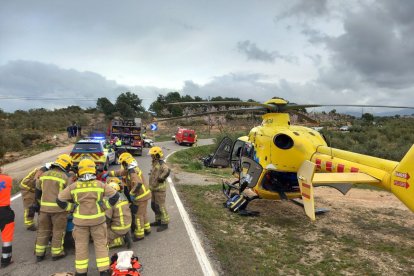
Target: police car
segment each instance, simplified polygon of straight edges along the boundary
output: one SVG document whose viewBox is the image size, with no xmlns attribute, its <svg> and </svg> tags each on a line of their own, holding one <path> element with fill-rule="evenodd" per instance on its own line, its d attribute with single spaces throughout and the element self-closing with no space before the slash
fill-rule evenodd
<svg viewBox="0 0 414 276">
<path fill-rule="evenodd" d="M 106 142 L 105 138 L 99 138 L 94 137 L 87 139 L 79 140 L 75 145 L 70 154 L 71 155 L 74 166 L 77 166 L 80 161 L 85 158 L 89 158 L 93 160 L 96 164 L 98 170 L 107 170 L 110 164 L 115 164 L 116 160 L 115 150 L 108 144 Z"/>
</svg>

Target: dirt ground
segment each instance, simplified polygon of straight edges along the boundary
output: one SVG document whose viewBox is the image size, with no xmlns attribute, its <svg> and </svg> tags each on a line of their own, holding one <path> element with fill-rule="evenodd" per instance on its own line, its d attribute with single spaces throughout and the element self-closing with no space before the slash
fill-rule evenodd
<svg viewBox="0 0 414 276">
<path fill-rule="evenodd" d="M 259 257 L 257 267 L 250 272 L 266 275 L 270 275 L 276 271 L 267 268 L 269 262 L 279 268 L 278 275 L 309 275 L 310 271 L 315 275 L 413 275 L 414 265 L 409 256 L 413 253 L 414 241 L 412 236 L 414 227 L 414 214 L 392 194 L 384 191 L 352 188 L 345 196 L 336 190 L 328 187 L 315 187 L 315 203 L 317 208 L 326 208 L 330 212 L 317 216 L 316 221 L 311 222 L 304 213 L 303 208 L 288 201 L 257 200 L 250 203 L 248 209 L 260 212 L 260 217 L 247 219 L 221 210 L 224 196 L 217 189 L 207 190 L 208 184 L 221 184 L 221 178 L 175 171 L 174 182 L 181 186 L 200 185 L 205 192 L 199 192 L 205 204 L 194 202 L 187 195 L 197 193 L 184 189 L 184 198 L 191 207 L 195 223 L 203 225 L 201 235 L 207 238 L 203 241 L 213 249 L 210 253 L 215 261 L 219 262 L 224 269 L 222 275 L 240 273 L 239 267 L 243 262 L 233 266 L 224 248 L 229 246 L 217 236 L 228 235 L 229 245 L 243 238 L 246 244 L 241 243 L 240 247 L 247 246 Z M 261 241 L 256 244 L 251 240 L 252 235 Z M 208 225 L 216 225 L 219 229 L 211 229 Z M 203 205 L 197 209 L 197 204 Z M 288 256 L 293 256 L 290 260 Z"/>
</svg>

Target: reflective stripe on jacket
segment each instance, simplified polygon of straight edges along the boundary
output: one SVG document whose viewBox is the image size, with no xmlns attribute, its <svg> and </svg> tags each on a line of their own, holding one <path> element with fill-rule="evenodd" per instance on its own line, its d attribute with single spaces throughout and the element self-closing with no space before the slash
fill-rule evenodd
<svg viewBox="0 0 414 276">
<path fill-rule="evenodd" d="M 40 168 L 36 168 L 33 170 L 21 181 L 19 186 L 21 190 L 25 190 L 30 192 L 34 192 L 36 187 L 36 182 L 45 171 L 47 171 L 48 170 L 44 167 L 38 167 Z"/>
<path fill-rule="evenodd" d="M 112 230 L 116 231 L 120 231 L 128 229 L 130 229 L 132 220 L 131 211 L 129 206 L 129 202 L 126 200 L 119 200 L 116 205 L 106 211 L 106 216 L 111 220 L 110 227 Z"/>
<path fill-rule="evenodd" d="M 63 210 L 58 206 L 56 202 L 56 197 L 57 199 L 59 193 L 67 187 L 69 183 L 69 179 L 66 173 L 57 168 L 53 168 L 42 175 L 36 185 L 37 189 L 42 191 L 42 194 L 40 202 L 40 211 L 50 213 L 55 213 L 66 212 Z"/>
<path fill-rule="evenodd" d="M 150 191 L 149 186 L 145 181 L 143 175 L 142 170 L 137 167 L 129 170 L 123 170 L 123 169 L 116 171 L 111 171 L 108 175 L 115 176 L 121 176 L 125 182 L 126 186 L 130 192 L 130 195 L 134 196 L 136 202 L 148 200 L 151 198 L 151 189 Z M 142 184 L 140 189 L 137 190 L 137 185 Z"/>
<path fill-rule="evenodd" d="M 150 174 L 150 179 L 149 181 L 151 190 L 154 191 L 166 191 L 166 184 L 165 180 L 169 175 L 170 174 L 170 170 L 166 164 L 163 160 L 153 160 L 152 164 L 152 168 Z"/>
<path fill-rule="evenodd" d="M 59 200 L 66 202 L 72 200 L 77 206 L 74 211 L 73 215 L 74 219 L 73 221 L 75 225 L 82 226 L 94 226 L 105 222 L 105 210 L 110 207 L 105 198 L 103 197 L 113 197 L 117 192 L 111 187 L 97 180 L 82 181 L 78 180 L 59 193 Z"/>
</svg>

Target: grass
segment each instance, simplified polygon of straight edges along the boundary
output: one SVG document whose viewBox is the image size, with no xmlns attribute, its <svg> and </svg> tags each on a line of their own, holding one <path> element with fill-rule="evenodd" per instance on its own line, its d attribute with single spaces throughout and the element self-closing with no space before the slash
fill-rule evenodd
<svg viewBox="0 0 414 276">
<path fill-rule="evenodd" d="M 21 180 L 19 180 L 13 179 L 11 194 L 13 195 L 19 192 L 20 192 L 20 190 L 19 185 Z"/>
<path fill-rule="evenodd" d="M 216 145 L 206 145 L 204 146 L 192 147 L 187 149 L 176 152 L 168 158 L 168 162 L 178 165 L 181 169 L 187 172 L 199 173 L 205 175 L 211 175 L 219 177 L 230 177 L 232 172 L 231 168 L 223 168 L 225 169 L 217 168 L 211 168 L 205 167 L 200 159 L 207 156 L 215 151 Z"/>
<path fill-rule="evenodd" d="M 178 188 L 187 208 L 207 238 L 215 256 L 220 262 L 224 275 L 341 275 L 414 275 L 414 260 L 410 257 L 414 255 L 414 228 L 403 219 L 404 211 L 396 210 L 391 214 L 377 210 L 374 217 L 371 211 L 356 208 L 344 210 L 336 210 L 318 218 L 316 222 L 309 221 L 300 207 L 284 202 L 256 201 L 251 203 L 249 209 L 262 211 L 260 217 L 244 217 L 231 213 L 222 206 L 224 199 L 220 194 L 220 185 L 201 186 L 181 185 Z"/>
</svg>

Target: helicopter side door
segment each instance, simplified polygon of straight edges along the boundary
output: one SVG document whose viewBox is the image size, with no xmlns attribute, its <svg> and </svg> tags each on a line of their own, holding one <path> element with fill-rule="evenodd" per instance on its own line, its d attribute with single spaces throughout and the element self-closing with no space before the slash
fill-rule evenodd
<svg viewBox="0 0 414 276">
<path fill-rule="evenodd" d="M 211 160 L 210 165 L 212 167 L 228 167 L 230 164 L 230 157 L 232 152 L 233 144 L 233 140 L 228 137 L 224 137 L 221 141 Z"/>
<path fill-rule="evenodd" d="M 243 186 L 247 187 L 252 188 L 257 184 L 263 171 L 263 167 L 258 163 L 252 159 L 248 157 L 243 157 L 242 156 L 241 161 L 241 162 L 240 185 Z"/>
</svg>

